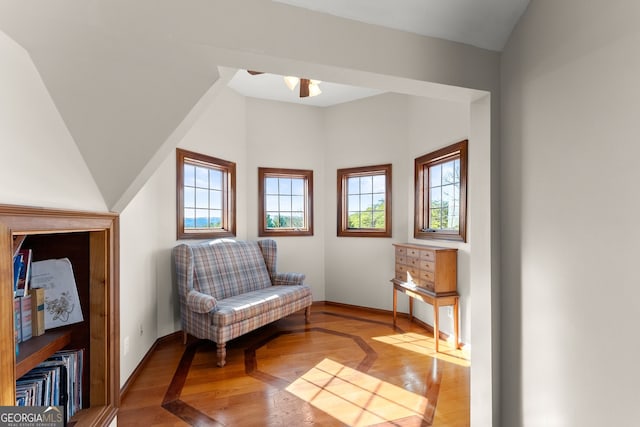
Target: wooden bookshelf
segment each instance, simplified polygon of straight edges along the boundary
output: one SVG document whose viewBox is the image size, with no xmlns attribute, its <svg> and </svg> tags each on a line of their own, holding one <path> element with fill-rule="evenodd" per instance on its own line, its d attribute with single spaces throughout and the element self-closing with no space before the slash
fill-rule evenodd
<svg viewBox="0 0 640 427">
<path fill-rule="evenodd" d="M 15 347 L 14 332 L 12 269 L 13 254 L 20 247 L 33 249 L 34 261 L 52 258 L 69 258 L 72 264 L 84 317 L 84 322 L 47 331 L 44 335 L 32 338 L 20 344 L 20 354 L 15 358 L 15 352 L 6 351 L 0 361 L 0 406 L 13 406 L 16 400 L 15 383 L 17 379 L 59 349 L 85 348 L 85 373 L 84 382 L 87 395 L 82 398 L 86 406 L 71 420 L 79 425 L 106 426 L 114 420 L 119 404 L 119 353 L 118 232 L 118 215 L 109 213 L 93 213 L 4 205 L 0 205 L 0 348 L 11 349 Z"/>
<path fill-rule="evenodd" d="M 54 332 L 48 332 L 43 335 L 34 337 L 24 342 L 20 343 L 20 352 L 16 360 L 16 378 L 19 378 L 35 367 L 41 362 L 49 357 L 57 351 L 62 349 L 70 343 L 71 339 L 71 331 L 56 331 Z"/>
</svg>

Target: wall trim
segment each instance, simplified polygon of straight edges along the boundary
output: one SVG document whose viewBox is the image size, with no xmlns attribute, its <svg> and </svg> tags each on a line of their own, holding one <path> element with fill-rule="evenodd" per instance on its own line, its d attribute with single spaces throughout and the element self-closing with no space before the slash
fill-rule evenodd
<svg viewBox="0 0 640 427">
<path fill-rule="evenodd" d="M 166 342 L 175 340 L 182 341 L 182 331 L 180 330 L 159 338 L 153 343 L 153 344 L 135 369 L 121 388 L 120 391 L 120 401 L 125 397 L 131 386 L 135 381 L 142 371 L 147 364 L 157 347 L 161 344 Z"/>
</svg>

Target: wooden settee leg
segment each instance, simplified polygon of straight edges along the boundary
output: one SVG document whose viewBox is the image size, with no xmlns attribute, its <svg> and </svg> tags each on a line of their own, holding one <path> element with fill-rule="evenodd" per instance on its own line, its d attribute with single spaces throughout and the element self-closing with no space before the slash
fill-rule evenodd
<svg viewBox="0 0 640 427">
<path fill-rule="evenodd" d="M 226 343 L 217 343 L 217 366 L 220 367 L 224 367 L 226 363 Z"/>
<path fill-rule="evenodd" d="M 307 306 L 305 310 L 305 321 L 306 323 L 310 323 L 311 310 L 311 306 Z"/>
</svg>

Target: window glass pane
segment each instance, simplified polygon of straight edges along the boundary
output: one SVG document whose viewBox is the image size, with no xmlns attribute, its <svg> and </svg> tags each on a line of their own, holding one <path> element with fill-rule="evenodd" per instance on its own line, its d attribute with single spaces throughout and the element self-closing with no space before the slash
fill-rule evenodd
<svg viewBox="0 0 640 427">
<path fill-rule="evenodd" d="M 385 208 L 385 193 L 374 193 L 373 196 L 374 205 L 374 209 L 379 210 L 384 210 Z"/>
<path fill-rule="evenodd" d="M 442 172 L 442 167 L 441 165 L 438 165 L 428 168 L 429 174 L 430 183 L 430 187 L 433 187 L 440 186 L 442 182 L 441 180 Z"/>
<path fill-rule="evenodd" d="M 351 177 L 347 179 L 347 193 L 350 194 L 358 194 L 360 191 L 360 178 L 356 177 Z"/>
<path fill-rule="evenodd" d="M 279 216 L 277 212 L 267 212 L 266 217 L 266 227 L 269 228 L 278 228 L 279 226 Z"/>
<path fill-rule="evenodd" d="M 442 180 L 443 184 L 452 183 L 454 182 L 454 174 L 453 161 L 451 161 L 442 164 Z"/>
<path fill-rule="evenodd" d="M 268 177 L 266 178 L 265 179 L 265 193 L 268 194 L 277 194 L 278 192 L 278 178 Z"/>
<path fill-rule="evenodd" d="M 280 215 L 279 220 L 280 218 L 280 227 L 284 227 L 288 228 L 291 227 L 291 214 L 289 213 L 282 213 L 281 211 Z"/>
<path fill-rule="evenodd" d="M 197 187 L 204 188 L 208 188 L 209 180 L 209 178 L 208 169 L 201 167 L 196 167 L 195 170 L 195 178 L 196 182 L 195 186 Z"/>
<path fill-rule="evenodd" d="M 195 210 L 193 209 L 184 209 L 184 226 L 185 228 L 189 228 L 191 229 L 195 227 Z"/>
<path fill-rule="evenodd" d="M 210 189 L 222 190 L 223 188 L 223 172 L 219 170 L 212 169 L 210 170 L 209 181 L 209 185 Z"/>
<path fill-rule="evenodd" d="M 216 209 L 212 210 L 210 210 L 210 227 L 215 228 L 221 228 L 222 226 L 222 210 Z"/>
<path fill-rule="evenodd" d="M 453 205 L 455 199 L 454 194 L 454 185 L 446 185 L 442 187 L 442 198 L 443 206 L 446 206 Z"/>
<path fill-rule="evenodd" d="M 291 201 L 292 199 L 291 208 L 293 211 L 297 211 L 304 212 L 304 207 L 305 209 L 304 202 L 304 196 L 292 196 Z"/>
<path fill-rule="evenodd" d="M 196 188 L 195 195 L 196 193 L 196 208 L 207 208 L 209 207 L 208 196 L 208 190 L 199 188 Z"/>
<path fill-rule="evenodd" d="M 303 196 L 304 194 L 304 179 L 300 178 L 294 178 L 296 179 L 292 179 L 292 190 L 291 194 L 296 195 Z"/>
<path fill-rule="evenodd" d="M 183 197 L 184 198 L 183 203 L 185 208 L 194 208 L 195 206 L 195 191 L 193 187 L 186 187 L 184 188 Z"/>
<path fill-rule="evenodd" d="M 385 175 L 376 175 L 372 177 L 373 181 L 373 192 L 376 193 L 384 193 L 386 184 L 385 179 Z"/>
<path fill-rule="evenodd" d="M 222 209 L 223 206 L 222 191 L 215 190 L 211 190 L 209 193 L 210 199 L 210 203 L 209 208 L 212 209 Z"/>
<path fill-rule="evenodd" d="M 370 194 L 360 195 L 360 210 L 363 211 L 370 210 L 372 207 L 372 195 Z"/>
<path fill-rule="evenodd" d="M 265 209 L 268 211 L 277 211 L 278 209 L 278 198 L 280 197 L 273 195 L 268 195 L 266 196 L 265 197 Z"/>
<path fill-rule="evenodd" d="M 208 224 L 209 218 L 209 213 L 208 209 L 196 209 L 196 228 L 206 228 Z"/>
<path fill-rule="evenodd" d="M 438 206 L 439 208 L 442 198 L 442 187 L 435 187 L 430 189 L 430 205 L 431 207 Z"/>
<path fill-rule="evenodd" d="M 303 228 L 305 227 L 303 213 L 301 212 L 296 212 L 292 213 L 292 227 L 297 228 Z"/>
<path fill-rule="evenodd" d="M 291 197 L 289 196 L 280 196 L 279 198 L 279 202 L 280 204 L 279 209 L 281 212 L 284 211 L 291 211 Z"/>
<path fill-rule="evenodd" d="M 348 195 L 347 207 L 347 211 L 356 211 L 360 210 L 360 196 L 358 195 L 350 195 L 349 197 Z"/>
<path fill-rule="evenodd" d="M 348 227 L 351 228 L 360 228 L 360 216 L 359 212 L 349 212 L 348 217 Z"/>
<path fill-rule="evenodd" d="M 460 159 L 456 159 L 454 162 L 454 174 L 455 178 L 454 182 L 459 183 L 460 181 Z"/>
<path fill-rule="evenodd" d="M 435 208 L 437 209 L 430 209 L 430 215 L 429 228 L 436 229 L 441 229 L 442 227 L 441 214 L 441 209 Z"/>
<path fill-rule="evenodd" d="M 194 165 L 184 164 L 184 175 L 183 177 L 185 186 L 189 186 L 193 187 L 195 184 L 195 169 Z"/>
<path fill-rule="evenodd" d="M 291 179 L 289 178 L 279 178 L 279 193 L 282 195 L 290 195 L 291 193 Z"/>
<path fill-rule="evenodd" d="M 365 176 L 360 178 L 360 192 L 363 193 L 372 193 L 373 189 L 373 177 L 371 176 Z"/>
<path fill-rule="evenodd" d="M 384 211 L 376 211 L 374 212 L 373 223 L 373 228 L 375 228 L 384 229 L 386 225 Z"/>
</svg>

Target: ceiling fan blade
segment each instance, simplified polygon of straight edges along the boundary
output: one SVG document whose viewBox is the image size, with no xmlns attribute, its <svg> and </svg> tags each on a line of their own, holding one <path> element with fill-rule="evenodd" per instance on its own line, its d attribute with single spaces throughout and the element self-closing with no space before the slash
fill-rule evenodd
<svg viewBox="0 0 640 427">
<path fill-rule="evenodd" d="M 301 78 L 300 81 L 300 90 L 299 95 L 301 98 L 308 97 L 309 95 L 309 87 L 310 81 L 309 79 Z"/>
<path fill-rule="evenodd" d="M 248 73 L 252 75 L 259 75 L 264 73 L 265 72 L 261 72 L 252 70 L 247 70 Z"/>
</svg>

